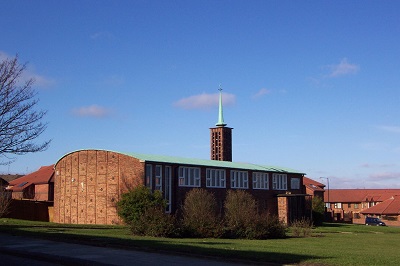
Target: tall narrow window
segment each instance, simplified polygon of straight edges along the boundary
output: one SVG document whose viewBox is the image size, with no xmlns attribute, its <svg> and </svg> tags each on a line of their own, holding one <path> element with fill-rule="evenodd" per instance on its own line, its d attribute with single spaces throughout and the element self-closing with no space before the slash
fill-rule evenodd
<svg viewBox="0 0 400 266">
<path fill-rule="evenodd" d="M 162 191 L 162 166 L 160 165 L 156 165 L 155 170 L 155 190 L 159 190 Z"/>
<path fill-rule="evenodd" d="M 146 170 L 145 179 L 146 185 L 151 191 L 152 189 L 152 165 L 150 164 L 146 164 Z"/>
<path fill-rule="evenodd" d="M 253 189 L 261 189 L 268 190 L 269 188 L 269 182 L 268 173 L 257 172 L 253 172 L 252 179 L 253 177 Z"/>
<path fill-rule="evenodd" d="M 232 170 L 231 173 L 231 188 L 243 188 L 247 189 L 248 187 L 248 172 L 244 171 L 240 171 Z"/>
<path fill-rule="evenodd" d="M 164 194 L 164 198 L 166 201 L 166 212 L 169 213 L 171 212 L 171 181 L 172 183 L 171 174 L 171 166 L 166 166 L 165 169 L 165 185 Z"/>
</svg>

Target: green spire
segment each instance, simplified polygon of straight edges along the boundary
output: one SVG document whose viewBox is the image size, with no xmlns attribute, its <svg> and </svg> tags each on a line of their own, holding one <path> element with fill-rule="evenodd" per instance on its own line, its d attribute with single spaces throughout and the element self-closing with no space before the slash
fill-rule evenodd
<svg viewBox="0 0 400 266">
<path fill-rule="evenodd" d="M 218 123 L 217 121 L 216 126 L 221 127 L 225 127 L 227 124 L 224 123 L 223 115 L 222 98 L 222 89 L 220 85 L 219 92 L 220 90 L 219 101 L 219 110 Z"/>
</svg>

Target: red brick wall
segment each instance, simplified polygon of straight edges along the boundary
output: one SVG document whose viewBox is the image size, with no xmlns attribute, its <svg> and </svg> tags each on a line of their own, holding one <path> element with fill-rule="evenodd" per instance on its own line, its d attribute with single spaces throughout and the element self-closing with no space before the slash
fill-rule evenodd
<svg viewBox="0 0 400 266">
<path fill-rule="evenodd" d="M 83 224 L 114 224 L 122 222 L 117 214 L 115 203 L 119 200 L 121 193 L 127 190 L 128 187 L 133 187 L 139 184 L 143 184 L 144 168 L 144 164 L 132 157 L 117 153 L 108 151 L 90 150 L 83 150 L 68 154 L 59 161 L 55 167 L 54 222 L 62 223 Z"/>
</svg>

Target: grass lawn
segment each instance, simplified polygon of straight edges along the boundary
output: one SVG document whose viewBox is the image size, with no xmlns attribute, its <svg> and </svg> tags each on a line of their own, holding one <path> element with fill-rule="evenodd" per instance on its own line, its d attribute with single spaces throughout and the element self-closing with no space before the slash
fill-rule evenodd
<svg viewBox="0 0 400 266">
<path fill-rule="evenodd" d="M 207 239 L 173 239 L 132 236 L 127 227 L 119 226 L 68 225 L 51 223 L 17 220 L 2 218 L 0 222 L 0 231 L 10 233 L 63 241 L 81 242 L 87 244 L 115 247 L 174 252 L 221 257 L 225 258 L 245 260 L 257 262 L 274 262 L 288 264 L 317 265 L 400 265 L 400 228 L 390 227 L 374 227 L 362 225 L 328 224 L 312 229 L 312 237 L 300 238 L 289 237 L 285 239 L 257 240 Z"/>
</svg>

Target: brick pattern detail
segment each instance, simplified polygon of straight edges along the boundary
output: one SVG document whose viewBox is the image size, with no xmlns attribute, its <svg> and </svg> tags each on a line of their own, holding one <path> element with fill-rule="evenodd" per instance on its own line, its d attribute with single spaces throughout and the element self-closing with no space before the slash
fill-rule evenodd
<svg viewBox="0 0 400 266">
<path fill-rule="evenodd" d="M 218 127 L 214 128 L 210 128 L 211 150 L 211 160 L 230 161 L 232 161 L 232 128 L 226 127 Z"/>
<path fill-rule="evenodd" d="M 289 223 L 288 210 L 289 212 L 288 203 L 289 199 L 286 197 L 278 197 L 278 214 L 279 220 L 283 221 L 286 225 L 287 224 Z"/>
<path fill-rule="evenodd" d="M 122 193 L 135 186 L 144 182 L 144 164 L 137 159 L 130 156 L 108 151 L 90 150 L 83 150 L 68 154 L 59 161 L 55 166 L 55 170 L 54 222 L 61 223 L 84 224 L 119 224 L 121 221 L 117 214 L 116 203 L 119 199 Z"/>
</svg>

